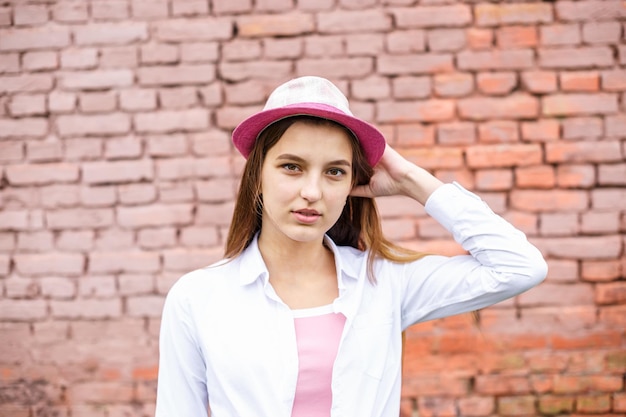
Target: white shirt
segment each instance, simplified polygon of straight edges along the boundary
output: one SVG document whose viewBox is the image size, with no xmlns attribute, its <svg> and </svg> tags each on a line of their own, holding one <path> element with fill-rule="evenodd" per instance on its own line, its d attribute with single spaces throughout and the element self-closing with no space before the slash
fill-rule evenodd
<svg viewBox="0 0 626 417">
<path fill-rule="evenodd" d="M 346 321 L 333 370 L 331 417 L 386 417 L 399 415 L 401 386 L 401 331 L 415 323 L 480 309 L 521 293 L 540 283 L 547 273 L 547 266 L 540 252 L 528 242 L 524 234 L 495 214 L 475 195 L 456 184 L 446 184 L 435 191 L 426 203 L 425 210 L 448 230 L 471 255 L 449 257 L 430 255 L 411 263 L 396 263 L 382 259 L 375 260 L 374 268 L 377 284 L 371 284 L 366 275 L 367 253 L 348 247 L 338 247 L 327 237 L 326 242 L 335 254 L 339 294 L 333 305 L 334 312 L 345 315 Z M 297 379 L 298 361 L 293 314 L 274 291 L 255 239 L 241 255 L 233 260 L 188 273 L 175 283 L 167 297 L 163 312 L 160 339 L 160 361 L 156 410 L 156 417 L 206 417 L 209 403 L 212 417 L 290 417 Z"/>
</svg>

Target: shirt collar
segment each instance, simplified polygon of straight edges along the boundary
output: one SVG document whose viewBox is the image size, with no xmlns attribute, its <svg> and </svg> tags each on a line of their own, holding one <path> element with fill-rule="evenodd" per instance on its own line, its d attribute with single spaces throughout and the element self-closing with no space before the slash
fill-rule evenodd
<svg viewBox="0 0 626 417">
<path fill-rule="evenodd" d="M 269 273 L 263 259 L 258 246 L 258 232 L 248 246 L 239 257 L 240 270 L 239 279 L 241 285 L 244 286 L 252 283 L 261 278 L 267 281 L 269 278 Z M 349 250 L 353 248 L 338 247 L 328 235 L 325 235 L 324 242 L 334 255 L 339 289 L 345 288 L 344 281 L 344 277 L 352 279 L 358 279 L 360 267 L 360 263 L 352 262 L 343 255 L 345 250 Z"/>
</svg>

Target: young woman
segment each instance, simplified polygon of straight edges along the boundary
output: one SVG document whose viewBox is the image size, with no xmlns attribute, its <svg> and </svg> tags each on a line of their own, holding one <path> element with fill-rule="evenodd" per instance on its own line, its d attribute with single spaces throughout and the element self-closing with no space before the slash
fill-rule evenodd
<svg viewBox="0 0 626 417">
<path fill-rule="evenodd" d="M 398 416 L 400 404 L 402 332 L 414 323 L 480 309 L 521 293 L 540 283 L 548 272 L 540 252 L 528 242 L 524 234 L 491 211 L 484 202 L 455 183 L 446 185 L 387 146 L 380 131 L 351 115 L 346 98 L 332 83 L 319 77 L 301 77 L 280 86 L 270 96 L 264 110 L 243 121 L 233 132 L 233 143 L 247 159 L 226 246 L 225 260 L 185 275 L 171 288 L 164 307 L 160 339 L 160 359 L 156 416 L 205 417 L 210 409 L 211 417 L 335 417 Z M 452 257 L 417 254 L 392 244 L 382 236 L 380 222 L 373 197 L 402 194 L 418 201 L 470 254 Z"/>
</svg>

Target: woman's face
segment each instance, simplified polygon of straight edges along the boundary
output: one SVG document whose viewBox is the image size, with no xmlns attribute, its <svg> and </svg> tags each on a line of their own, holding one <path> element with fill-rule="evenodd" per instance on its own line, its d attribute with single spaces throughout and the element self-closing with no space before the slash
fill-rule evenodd
<svg viewBox="0 0 626 417">
<path fill-rule="evenodd" d="M 315 124 L 299 121 L 289 127 L 280 139 L 267 153 L 261 171 L 261 188 L 263 205 L 261 233 L 264 239 L 276 241 L 287 239 L 297 242 L 321 242 L 324 235 L 335 223 L 340 216 L 352 187 L 352 146 L 347 132 L 339 127 L 326 124 Z"/>
</svg>

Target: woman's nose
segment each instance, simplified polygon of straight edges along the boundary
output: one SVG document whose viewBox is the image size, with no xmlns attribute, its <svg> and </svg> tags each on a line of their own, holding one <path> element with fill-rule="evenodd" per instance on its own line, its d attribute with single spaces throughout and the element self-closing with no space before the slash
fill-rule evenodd
<svg viewBox="0 0 626 417">
<path fill-rule="evenodd" d="M 308 201 L 317 201 L 322 197 L 322 193 L 320 184 L 320 180 L 319 176 L 312 175 L 307 177 L 301 189 L 300 196 Z"/>
</svg>

